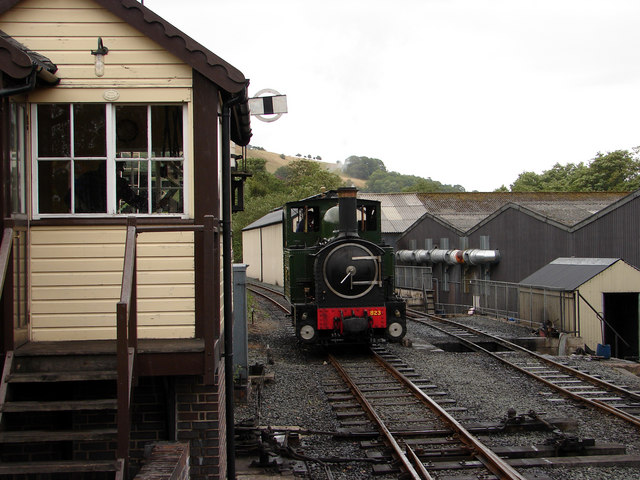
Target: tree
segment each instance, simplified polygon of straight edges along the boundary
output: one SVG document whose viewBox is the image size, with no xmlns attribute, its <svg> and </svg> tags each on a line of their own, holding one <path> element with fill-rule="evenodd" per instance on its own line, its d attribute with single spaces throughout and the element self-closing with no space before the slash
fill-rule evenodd
<svg viewBox="0 0 640 480">
<path fill-rule="evenodd" d="M 591 191 L 631 191 L 640 188 L 640 162 L 637 149 L 634 153 L 624 150 L 618 150 L 604 154 L 599 151 L 589 165 L 588 170 L 580 171 L 574 176 L 573 183 L 574 190 Z"/>
<path fill-rule="evenodd" d="M 427 179 L 412 175 L 406 175 L 395 172 L 379 171 L 373 173 L 367 182 L 363 191 L 379 193 L 410 192 L 422 193 L 445 192 L 465 192 L 464 186 L 456 185 L 447 185 L 429 178 Z"/>
<path fill-rule="evenodd" d="M 372 174 L 377 171 L 381 171 L 386 172 L 386 168 L 384 164 L 381 160 L 374 158 L 355 156 L 350 156 L 345 161 L 343 168 L 344 173 L 355 178 L 366 180 L 369 179 Z"/>
<path fill-rule="evenodd" d="M 587 166 L 583 163 L 561 165 L 557 163 L 550 169 L 540 174 L 533 172 L 522 172 L 511 186 L 511 192 L 559 191 L 557 192 L 576 191 L 630 191 L 640 188 L 640 161 L 638 157 L 638 148 L 632 153 L 626 150 L 618 150 L 604 154 L 599 152 Z"/>
<path fill-rule="evenodd" d="M 419 178 L 413 185 L 404 188 L 402 192 L 429 193 L 456 192 L 463 192 L 466 190 L 460 185 L 451 185 L 443 184 L 430 178 Z"/>
<path fill-rule="evenodd" d="M 321 188 L 330 189 L 336 189 L 343 184 L 342 179 L 337 175 L 326 170 L 318 163 L 307 160 L 296 160 L 280 168 L 273 174 L 267 172 L 265 167 L 266 161 L 259 159 L 247 159 L 247 167 L 252 176 L 247 179 L 245 186 L 245 208 L 243 212 L 238 212 L 233 215 L 233 241 L 234 261 L 239 262 L 242 258 L 242 229 L 274 209 L 283 206 L 286 202 L 305 198 L 320 192 Z"/>
</svg>

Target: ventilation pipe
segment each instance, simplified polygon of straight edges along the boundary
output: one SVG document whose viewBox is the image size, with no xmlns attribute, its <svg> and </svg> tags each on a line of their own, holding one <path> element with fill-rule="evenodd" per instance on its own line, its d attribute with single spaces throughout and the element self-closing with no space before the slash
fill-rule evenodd
<svg viewBox="0 0 640 480">
<path fill-rule="evenodd" d="M 408 250 L 401 250 L 397 251 L 395 255 L 397 260 L 403 263 L 426 263 L 417 259 L 417 252 L 426 252 L 423 250 L 418 250 L 414 251 Z"/>
<path fill-rule="evenodd" d="M 490 250 L 470 249 L 464 251 L 464 263 L 472 265 L 479 265 L 499 263 L 501 256 L 499 250 Z"/>
<path fill-rule="evenodd" d="M 459 264 L 478 265 L 483 265 L 497 263 L 501 258 L 499 250 L 487 250 L 473 249 L 463 250 L 455 249 L 451 250 L 437 249 L 431 249 L 429 250 L 400 250 L 396 252 L 396 259 L 400 262 L 405 263 L 428 264 L 444 263 L 451 265 Z"/>
</svg>

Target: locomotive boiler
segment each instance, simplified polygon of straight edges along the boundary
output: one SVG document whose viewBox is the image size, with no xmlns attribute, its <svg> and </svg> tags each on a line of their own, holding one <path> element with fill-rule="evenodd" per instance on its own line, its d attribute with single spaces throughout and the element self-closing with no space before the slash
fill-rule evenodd
<svg viewBox="0 0 640 480">
<path fill-rule="evenodd" d="M 394 292 L 394 257 L 392 248 L 384 244 L 381 237 L 381 218 L 379 201 L 357 199 L 357 188 L 349 187 L 323 193 L 297 202 L 286 203 L 284 210 L 284 291 L 292 307 L 292 318 L 297 338 L 304 343 L 368 342 L 382 337 L 398 343 L 406 333 L 405 303 Z"/>
</svg>

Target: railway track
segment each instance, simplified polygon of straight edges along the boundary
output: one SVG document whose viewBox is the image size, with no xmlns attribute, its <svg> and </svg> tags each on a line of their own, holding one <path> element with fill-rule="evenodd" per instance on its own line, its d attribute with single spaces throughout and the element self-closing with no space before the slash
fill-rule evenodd
<svg viewBox="0 0 640 480">
<path fill-rule="evenodd" d="M 286 314 L 290 314 L 290 308 L 282 292 L 264 285 L 251 282 L 247 282 L 247 290 L 267 300 L 277 308 Z"/>
<path fill-rule="evenodd" d="M 640 428 L 640 393 L 614 384 L 563 363 L 556 361 L 501 338 L 445 318 L 413 311 L 409 311 L 412 320 L 428 326 L 453 337 L 468 348 L 489 355 L 497 360 L 553 389 L 564 396 L 615 416 Z M 491 351 L 485 347 L 489 343 L 501 346 L 501 351 Z"/>
<path fill-rule="evenodd" d="M 349 388 L 350 396 L 337 389 L 332 400 L 344 402 L 339 413 L 342 417 L 356 415 L 361 407 L 380 435 L 385 447 L 392 452 L 393 466 L 386 463 L 374 466 L 374 474 L 390 473 L 399 468 L 405 478 L 420 480 L 429 480 L 433 478 L 428 470 L 456 472 L 463 470 L 472 471 L 475 478 L 491 478 L 521 480 L 526 478 L 471 434 L 440 405 L 423 391 L 434 387 L 424 383 L 419 384 L 409 379 L 411 369 L 395 360 L 387 360 L 380 354 L 371 351 L 372 354 L 357 358 L 339 358 L 333 354 L 329 356 L 330 361 Z M 356 402 L 350 399 L 352 394 Z"/>
<path fill-rule="evenodd" d="M 314 431 L 308 433 L 332 437 L 341 445 L 346 440 L 348 445 L 360 440 L 360 447 L 366 449 L 366 457 L 348 447 L 352 453 L 340 458 L 332 457 L 300 458 L 308 465 L 321 465 L 327 479 L 333 479 L 333 474 L 344 475 L 344 469 L 338 464 L 348 462 L 363 473 L 370 470 L 372 477 L 429 479 L 434 478 L 479 479 L 528 478 L 514 470 L 531 467 L 622 466 L 629 468 L 640 463 L 640 457 L 626 454 L 623 444 L 590 444 L 581 440 L 574 450 L 570 449 L 575 438 L 567 434 L 568 450 L 554 442 L 529 446 L 497 446 L 487 451 L 485 457 L 481 457 L 483 450 L 463 440 L 467 437 L 454 428 L 427 406 L 420 398 L 427 397 L 426 404 L 433 403 L 448 416 L 464 414 L 462 428 L 474 435 L 491 435 L 504 432 L 521 431 L 524 423 L 531 422 L 525 429 L 541 429 L 555 430 L 551 435 L 556 441 L 558 429 L 571 428 L 571 420 L 562 418 L 544 420 L 535 414 L 529 420 L 528 415 L 521 415 L 509 426 L 509 417 L 502 423 L 476 423 L 465 414 L 466 409 L 456 405 L 446 392 L 440 392 L 431 381 L 416 379 L 413 370 L 398 359 L 390 359 L 388 354 L 382 352 L 383 343 L 377 349 L 379 354 L 365 361 L 375 367 L 359 365 L 360 358 L 339 359 L 346 374 L 354 380 L 355 388 L 345 386 L 343 379 L 333 378 L 323 382 L 326 397 L 343 428 L 336 431 Z M 488 344 L 510 343 L 478 331 L 469 331 L 454 323 L 444 324 L 434 319 L 423 318 L 431 328 L 448 330 L 466 341 Z M 514 345 L 514 350 L 502 345 L 503 352 L 488 352 L 509 359 L 521 368 L 546 375 L 541 365 L 534 365 L 527 350 Z M 249 284 L 249 288 L 258 296 L 278 305 L 280 311 L 288 311 L 279 291 L 260 285 Z M 373 409 L 373 413 L 365 413 L 361 402 L 355 400 L 352 392 L 358 388 Z M 487 469 L 494 458 L 514 471 L 507 473 Z M 399 377 L 403 376 L 412 383 L 416 392 L 412 392 L 410 387 L 400 385 Z M 380 366 L 381 359 L 394 367 L 389 371 Z M 580 392 L 583 388 L 574 383 L 568 389 Z M 378 427 L 370 419 L 377 416 L 382 422 Z M 537 480 L 550 478 L 538 473 Z M 598 400 L 604 400 L 611 395 L 601 395 Z M 341 453 L 344 447 L 337 447 Z"/>
</svg>

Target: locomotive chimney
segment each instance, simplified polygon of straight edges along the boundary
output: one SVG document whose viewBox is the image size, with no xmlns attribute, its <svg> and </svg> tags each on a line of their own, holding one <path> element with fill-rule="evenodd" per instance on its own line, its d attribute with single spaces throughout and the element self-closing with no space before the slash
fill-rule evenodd
<svg viewBox="0 0 640 480">
<path fill-rule="evenodd" d="M 356 213 L 357 191 L 356 187 L 343 187 L 338 189 L 339 207 L 339 237 L 357 237 L 357 217 Z"/>
</svg>

